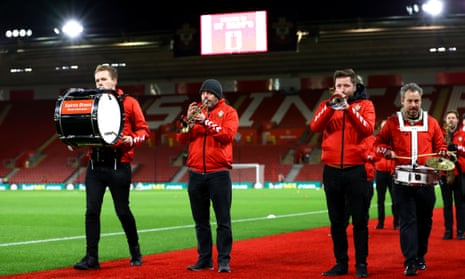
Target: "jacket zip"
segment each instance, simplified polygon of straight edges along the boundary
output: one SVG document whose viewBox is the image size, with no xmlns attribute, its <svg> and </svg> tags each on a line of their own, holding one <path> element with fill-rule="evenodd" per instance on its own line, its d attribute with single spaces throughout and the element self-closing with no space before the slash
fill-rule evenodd
<svg viewBox="0 0 465 279">
<path fill-rule="evenodd" d="M 346 111 L 343 111 L 342 126 L 342 133 L 341 150 L 341 161 L 340 159 L 341 168 L 345 167 L 344 166 L 344 142 L 345 127 L 345 123 Z"/>
</svg>

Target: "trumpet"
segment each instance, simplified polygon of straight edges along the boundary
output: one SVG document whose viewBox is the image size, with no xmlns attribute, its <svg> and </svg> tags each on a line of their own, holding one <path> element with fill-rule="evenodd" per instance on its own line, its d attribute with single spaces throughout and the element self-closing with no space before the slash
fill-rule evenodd
<svg viewBox="0 0 465 279">
<path fill-rule="evenodd" d="M 334 94 L 330 97 L 329 102 L 330 106 L 335 110 L 342 110 L 346 108 L 348 104 L 347 101 L 347 96 L 341 93 L 333 93 Z M 334 92 L 334 90 L 332 91 Z"/>
<path fill-rule="evenodd" d="M 189 117 L 184 119 L 182 115 L 180 119 L 181 124 L 181 128 L 180 129 L 182 133 L 186 133 L 189 132 L 190 128 L 195 124 L 195 120 L 194 119 L 206 109 L 208 104 L 208 100 L 206 99 L 205 99 L 201 106 L 199 106 L 195 107 L 193 112 L 191 113 Z"/>
</svg>

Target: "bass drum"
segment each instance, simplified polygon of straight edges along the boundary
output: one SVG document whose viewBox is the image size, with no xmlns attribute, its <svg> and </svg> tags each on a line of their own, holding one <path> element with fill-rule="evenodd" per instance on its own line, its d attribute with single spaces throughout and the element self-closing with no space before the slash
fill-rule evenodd
<svg viewBox="0 0 465 279">
<path fill-rule="evenodd" d="M 64 96 L 58 98 L 56 103 L 54 119 L 57 132 L 61 141 L 68 145 L 75 146 L 104 146 L 113 144 L 117 141 L 123 128 L 124 114 L 122 103 L 115 91 L 102 89 L 92 89 L 88 90 L 82 89 L 69 89 Z"/>
</svg>

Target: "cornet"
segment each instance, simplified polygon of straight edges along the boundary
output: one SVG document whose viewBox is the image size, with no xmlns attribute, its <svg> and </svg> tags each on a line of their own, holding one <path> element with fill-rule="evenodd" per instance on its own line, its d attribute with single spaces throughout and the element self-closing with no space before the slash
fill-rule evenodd
<svg viewBox="0 0 465 279">
<path fill-rule="evenodd" d="M 180 120 L 181 124 L 181 128 L 180 129 L 182 133 L 186 133 L 189 132 L 190 128 L 195 124 L 195 118 L 200 114 L 206 109 L 208 104 L 208 100 L 206 99 L 205 99 L 201 106 L 199 106 L 195 107 L 193 112 L 189 115 L 191 116 L 185 119 L 182 119 L 182 115 Z"/>
<path fill-rule="evenodd" d="M 330 97 L 329 102 L 330 106 L 335 110 L 342 110 L 346 108 L 348 104 L 347 101 L 347 95 L 346 97 L 343 93 L 332 93 L 334 94 Z M 334 90 L 332 91 L 334 92 Z"/>
</svg>

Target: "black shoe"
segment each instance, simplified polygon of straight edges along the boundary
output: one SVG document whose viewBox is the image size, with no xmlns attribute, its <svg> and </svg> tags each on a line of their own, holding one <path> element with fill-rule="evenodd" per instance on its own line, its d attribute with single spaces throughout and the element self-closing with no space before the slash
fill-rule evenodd
<svg viewBox="0 0 465 279">
<path fill-rule="evenodd" d="M 76 263 L 73 267 L 74 269 L 81 270 L 95 270 L 100 268 L 99 262 L 97 258 L 92 256 L 87 255 L 83 258 L 82 258 L 80 262 Z"/>
<path fill-rule="evenodd" d="M 384 224 L 378 223 L 375 228 L 378 229 L 384 229 Z"/>
<path fill-rule="evenodd" d="M 452 239 L 452 233 L 450 231 L 446 231 L 442 238 L 442 240 L 448 240 Z"/>
<path fill-rule="evenodd" d="M 140 247 L 138 244 L 137 246 L 131 247 L 130 248 L 130 252 L 131 256 L 130 263 L 131 266 L 141 266 L 142 264 L 142 256 L 140 251 Z"/>
<path fill-rule="evenodd" d="M 210 262 L 198 262 L 195 264 L 187 267 L 188 270 L 194 271 L 209 270 L 213 270 L 213 264 Z"/>
<path fill-rule="evenodd" d="M 218 272 L 222 273 L 223 272 L 229 272 L 227 273 L 231 272 L 231 271 L 230 267 L 228 263 L 220 263 L 219 265 Z"/>
<path fill-rule="evenodd" d="M 348 266 L 340 263 L 338 263 L 335 265 L 330 269 L 329 270 L 322 273 L 322 276 L 336 276 L 348 274 Z"/>
<path fill-rule="evenodd" d="M 406 266 L 404 273 L 405 276 L 416 276 L 417 274 L 417 268 L 416 264 L 410 264 Z"/>
<path fill-rule="evenodd" d="M 358 278 L 366 278 L 368 277 L 367 266 L 366 264 L 357 264 L 356 267 L 356 271 L 355 276 Z"/>
<path fill-rule="evenodd" d="M 457 240 L 465 240 L 465 236 L 463 232 L 458 232 L 457 235 Z"/>
<path fill-rule="evenodd" d="M 427 266 L 424 260 L 420 259 L 421 260 L 417 260 L 417 264 L 416 265 L 418 270 L 426 270 L 427 268 Z"/>
</svg>

